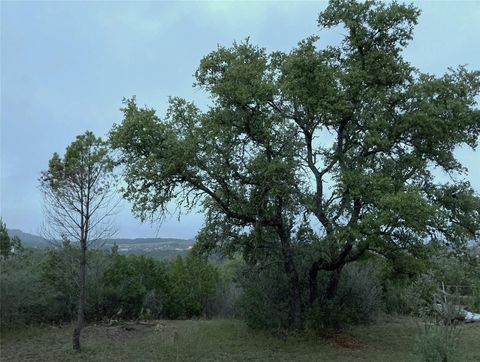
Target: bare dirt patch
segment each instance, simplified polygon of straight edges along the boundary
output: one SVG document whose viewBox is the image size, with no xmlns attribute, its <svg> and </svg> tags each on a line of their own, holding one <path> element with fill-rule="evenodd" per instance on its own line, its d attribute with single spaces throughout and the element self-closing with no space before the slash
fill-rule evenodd
<svg viewBox="0 0 480 362">
<path fill-rule="evenodd" d="M 335 347 L 354 351 L 361 350 L 365 349 L 367 347 L 365 343 L 358 339 L 352 336 L 345 334 L 337 334 L 333 336 L 332 336 L 330 341 Z"/>
<path fill-rule="evenodd" d="M 132 323 L 121 323 L 117 325 L 95 324 L 86 326 L 82 332 L 82 337 L 88 340 L 108 339 L 114 341 L 123 341 L 145 337 L 153 332 L 155 328 L 155 324 L 139 323 L 130 322 Z"/>
</svg>

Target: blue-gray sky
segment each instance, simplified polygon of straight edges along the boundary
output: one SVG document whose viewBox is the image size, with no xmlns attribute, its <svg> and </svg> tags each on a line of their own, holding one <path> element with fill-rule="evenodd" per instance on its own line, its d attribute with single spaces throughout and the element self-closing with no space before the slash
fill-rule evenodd
<svg viewBox="0 0 480 362">
<path fill-rule="evenodd" d="M 46 167 L 53 152 L 63 153 L 64 149 L 79 134 L 90 129 L 98 135 L 105 136 L 113 123 L 121 121 L 121 98 L 136 95 L 138 103 L 154 107 L 163 116 L 168 96 L 178 96 L 193 100 L 204 107 L 209 98 L 199 90 L 192 87 L 193 75 L 200 59 L 218 45 L 226 45 L 250 37 L 251 42 L 272 50 L 291 50 L 301 38 L 314 34 L 323 35 L 316 27 L 316 18 L 326 2 L 275 2 L 1 2 L 1 115 L 0 148 L 1 158 L 0 213 L 9 228 L 19 228 L 27 232 L 38 233 L 42 221 L 41 196 L 37 187 L 39 172 Z M 480 69 L 480 1 L 462 2 L 417 2 L 422 11 L 413 41 L 404 54 L 408 60 L 423 71 L 440 75 L 450 66 L 467 64 L 469 69 Z M 130 215 L 127 204 L 117 217 L 118 235 L 124 237 L 147 237 L 154 236 L 189 238 L 195 235 L 202 223 L 201 215 L 184 215 L 179 222 L 175 216 L 161 225 L 141 224 Z M 480 191 L 480 151 L 459 150 L 458 156 L 470 170 L 469 178 L 476 190 Z M 339 38 L 340 34 L 330 33 L 320 41 L 325 44 Z"/>
</svg>

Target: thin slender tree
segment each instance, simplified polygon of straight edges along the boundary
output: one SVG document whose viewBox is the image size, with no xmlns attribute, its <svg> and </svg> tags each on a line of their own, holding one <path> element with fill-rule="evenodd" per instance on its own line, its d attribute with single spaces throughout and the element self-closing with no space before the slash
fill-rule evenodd
<svg viewBox="0 0 480 362">
<path fill-rule="evenodd" d="M 79 267 L 79 298 L 77 319 L 73 330 L 73 349 L 79 352 L 81 348 L 80 343 L 80 335 L 84 324 L 86 297 L 86 277 L 87 251 L 93 243 L 112 236 L 115 230 L 112 223 L 112 218 L 119 200 L 116 196 L 117 179 L 112 171 L 112 164 L 107 145 L 101 138 L 97 138 L 92 132 L 87 131 L 68 146 L 62 159 L 56 152 L 50 160 L 48 169 L 40 174 L 40 188 L 44 197 L 44 211 L 46 226 L 46 233 L 52 242 L 67 242 L 78 243 L 80 248 Z"/>
</svg>

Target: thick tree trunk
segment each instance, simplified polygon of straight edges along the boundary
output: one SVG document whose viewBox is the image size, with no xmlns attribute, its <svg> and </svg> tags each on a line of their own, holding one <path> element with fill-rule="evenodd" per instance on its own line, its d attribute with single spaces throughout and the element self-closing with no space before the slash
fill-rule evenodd
<svg viewBox="0 0 480 362">
<path fill-rule="evenodd" d="M 290 253 L 286 256 L 285 265 L 286 272 L 289 279 L 290 287 L 291 302 L 290 309 L 290 318 L 291 328 L 298 331 L 303 329 L 302 306 L 302 301 L 299 278 L 298 273 L 293 262 L 293 258 Z"/>
<path fill-rule="evenodd" d="M 317 261 L 312 264 L 309 271 L 309 304 L 312 305 L 318 298 L 318 284 L 317 279 L 319 270 L 329 271 L 331 272 L 329 281 L 325 293 L 326 300 L 332 300 L 336 295 L 340 278 L 341 271 L 346 264 L 359 258 L 367 250 L 366 246 L 352 253 L 353 246 L 353 242 L 349 240 L 346 244 L 341 253 L 334 259 L 328 262 Z"/>
<path fill-rule="evenodd" d="M 318 297 L 318 283 L 317 278 L 319 270 L 319 264 L 320 263 L 317 262 L 313 263 L 309 271 L 309 304 L 312 305 L 314 304 Z"/>
<path fill-rule="evenodd" d="M 326 300 L 330 300 L 334 299 L 337 293 L 339 283 L 342 269 L 344 265 L 341 265 L 340 267 L 336 269 L 331 272 L 329 281 L 327 285 L 326 294 Z"/>
<path fill-rule="evenodd" d="M 73 349 L 79 353 L 81 349 L 80 342 L 80 337 L 84 322 L 85 307 L 86 301 L 86 293 L 85 289 L 86 285 L 86 242 L 82 242 L 80 262 L 79 279 L 80 283 L 79 284 L 80 288 L 77 321 L 76 321 L 73 333 Z"/>
<path fill-rule="evenodd" d="M 282 252 L 284 259 L 284 266 L 289 282 L 290 296 L 291 300 L 290 305 L 290 328 L 299 331 L 303 329 L 302 300 L 299 276 L 295 266 L 293 255 L 290 243 L 290 238 L 282 226 L 279 230 L 279 235 L 282 247 Z"/>
</svg>

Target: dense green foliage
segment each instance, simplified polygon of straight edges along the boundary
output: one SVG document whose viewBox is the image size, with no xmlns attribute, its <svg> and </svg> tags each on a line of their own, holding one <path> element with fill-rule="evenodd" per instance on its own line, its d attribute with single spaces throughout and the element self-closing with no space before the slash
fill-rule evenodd
<svg viewBox="0 0 480 362">
<path fill-rule="evenodd" d="M 347 265 L 342 275 L 339 284 L 338 291 L 334 299 L 330 300 L 324 297 L 318 300 L 311 309 L 309 317 L 307 321 L 309 327 L 318 332 L 324 332 L 325 330 L 342 328 L 354 324 L 366 324 L 375 321 L 380 313 L 383 309 L 383 293 L 379 278 L 373 270 L 367 266 L 357 263 Z"/>
<path fill-rule="evenodd" d="M 64 307 L 56 302 L 58 291 L 42 278 L 42 272 L 41 263 L 45 256 L 30 250 L 28 250 L 20 255 L 0 261 L 0 326 L 2 331 L 11 327 L 20 325 L 54 321 L 59 317 L 65 314 Z"/>
<path fill-rule="evenodd" d="M 115 209 L 116 178 L 112 171 L 112 162 L 107 145 L 100 137 L 96 137 L 92 132 L 88 131 L 80 135 L 67 147 L 63 156 L 55 152 L 49 162 L 47 170 L 42 171 L 39 181 L 44 200 L 44 213 L 46 224 L 45 236 L 50 240 L 64 240 L 80 244 L 81 248 L 86 250 L 96 240 L 111 236 L 112 230 L 109 218 Z"/>
<path fill-rule="evenodd" d="M 0 218 L 0 257 L 4 258 L 4 259 L 10 256 L 15 253 L 22 252 L 23 248 L 21 240 L 16 236 L 10 237 L 5 223 Z"/>
<path fill-rule="evenodd" d="M 243 318 L 251 328 L 266 328 L 274 330 L 281 330 L 288 327 L 289 303 L 289 293 L 287 279 L 285 274 L 280 266 L 272 267 L 268 268 L 254 267 L 247 265 L 240 270 L 239 282 L 244 291 L 239 301 Z"/>
<path fill-rule="evenodd" d="M 219 280 L 219 275 L 217 270 L 208 262 L 206 258 L 196 256 L 192 253 L 185 258 L 178 257 L 171 263 L 169 272 L 170 278 L 170 302 L 167 315 L 172 318 L 184 317 L 189 318 L 202 315 L 208 302 L 214 296 Z"/>
<path fill-rule="evenodd" d="M 111 252 L 101 251 L 88 251 L 85 316 L 87 321 L 97 321 L 107 319 L 191 318 L 205 316 L 219 288 L 221 270 L 202 257 L 196 256 L 192 253 L 184 258 L 180 256 L 172 261 L 159 261 L 149 257 L 133 255 L 119 255 L 114 248 Z M 27 324 L 71 322 L 75 317 L 78 305 L 79 248 L 66 243 L 63 247 L 42 251 L 28 249 L 15 257 L 1 260 L 1 329 Z"/>
<path fill-rule="evenodd" d="M 278 51 L 270 53 L 248 41 L 217 49 L 203 58 L 196 73 L 196 85 L 211 95 L 212 103 L 205 112 L 184 99 L 171 97 L 167 114 L 161 119 L 152 108 L 138 107 L 134 98 L 125 100 L 123 121 L 112 128 L 109 141 L 119 153 L 119 163 L 123 166 L 126 185 L 124 196 L 134 204 L 133 211 L 142 219 L 163 216 L 172 200 L 184 208 L 203 207 L 207 219 L 198 239 L 205 252 L 241 253 L 248 265 L 271 269 L 267 274 L 279 273 L 285 285 L 276 290 L 288 307 L 288 321 L 292 328 L 302 329 L 306 312 L 320 299 L 335 300 L 344 266 L 373 253 L 401 262 L 401 258 L 422 259 L 429 247 L 448 248 L 460 255 L 471 240 L 478 241 L 480 228 L 480 199 L 464 177 L 466 171 L 454 154 L 458 147 L 476 148 L 480 131 L 480 114 L 476 98 L 480 91 L 480 72 L 458 67 L 439 77 L 421 72 L 406 61 L 402 53 L 411 39 L 420 11 L 412 5 L 374 1 L 332 0 L 317 20 L 322 31 L 342 28 L 342 43 L 319 48 L 317 35 L 306 38 L 288 53 Z M 434 174 L 442 170 L 451 177 L 451 182 L 442 183 Z"/>
<path fill-rule="evenodd" d="M 166 275 L 165 266 L 152 259 L 141 256 L 132 255 L 128 256 L 115 255 L 112 267 L 106 270 L 105 277 L 110 310 L 108 314 L 116 313 L 120 316 L 130 318 L 135 318 L 141 315 L 143 307 L 143 302 L 145 297 L 149 292 L 157 294 L 166 289 Z M 153 300 L 150 309 L 154 317 L 158 317 L 161 310 L 159 301 Z"/>
<path fill-rule="evenodd" d="M 347 266 L 340 280 L 337 294 L 333 300 L 328 300 L 324 294 L 309 309 L 306 324 L 307 329 L 317 332 L 324 332 L 329 330 L 342 328 L 350 325 L 373 322 L 384 309 L 383 293 L 380 278 L 367 264 L 354 263 Z M 272 330 L 284 330 L 288 328 L 289 305 L 288 300 L 289 292 L 285 277 L 280 268 L 276 270 L 272 268 L 261 269 L 244 267 L 240 272 L 240 281 L 243 291 L 239 302 L 242 312 L 242 316 L 251 328 L 266 328 Z M 321 282 L 326 283 L 329 275 L 322 275 Z M 304 295 L 308 295 L 308 289 L 305 284 L 302 289 Z"/>
<path fill-rule="evenodd" d="M 396 265 L 392 262 L 382 265 L 383 275 L 383 285 L 387 312 L 394 313 L 418 315 L 427 306 L 432 305 L 437 288 L 444 287 L 448 293 L 462 296 L 458 303 L 468 310 L 479 314 L 480 310 L 480 267 L 480 253 L 478 247 L 471 247 L 465 251 L 463 258 L 446 251 L 431 251 L 429 257 L 420 262 L 411 263 L 409 273 L 397 273 Z"/>
</svg>

